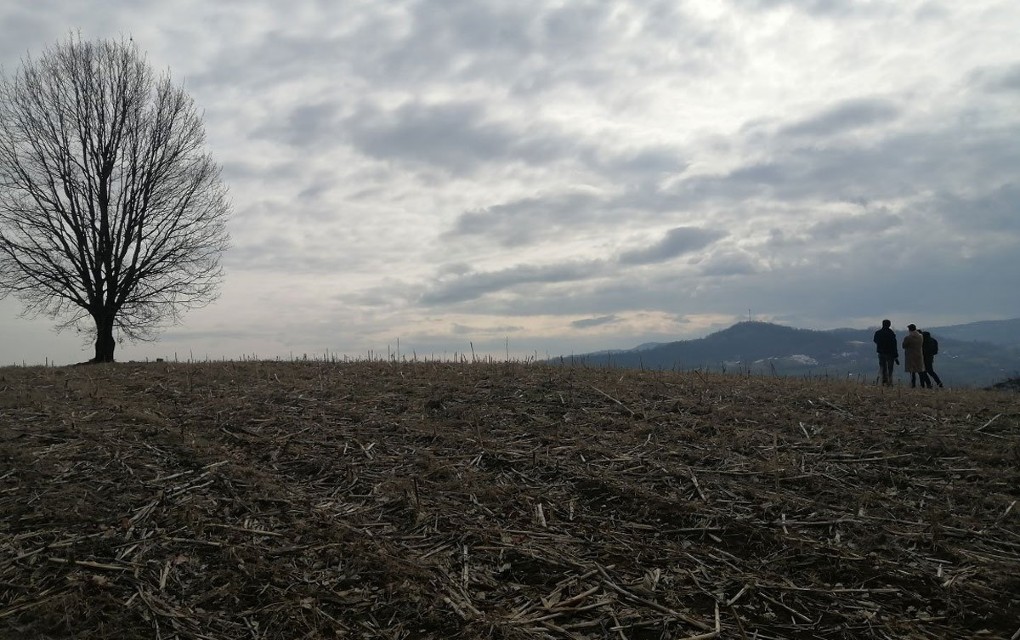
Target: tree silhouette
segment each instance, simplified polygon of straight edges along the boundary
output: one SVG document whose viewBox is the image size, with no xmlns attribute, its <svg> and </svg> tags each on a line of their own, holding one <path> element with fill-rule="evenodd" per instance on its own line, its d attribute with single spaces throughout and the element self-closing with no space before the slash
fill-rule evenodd
<svg viewBox="0 0 1020 640">
<path fill-rule="evenodd" d="M 231 210 L 218 167 L 204 150 L 205 130 L 193 100 L 165 74 L 157 77 L 133 41 L 84 42 L 75 37 L 49 48 L 37 59 L 25 58 L 18 73 L 0 78 L 0 297 L 15 295 L 29 316 L 45 315 L 58 320 L 58 328 L 74 327 L 95 336 L 95 362 L 113 362 L 115 346 L 114 329 L 131 340 L 152 340 L 160 328 L 178 322 L 184 310 L 206 305 L 215 298 L 222 275 L 220 257 L 229 240 L 225 224 Z"/>
</svg>

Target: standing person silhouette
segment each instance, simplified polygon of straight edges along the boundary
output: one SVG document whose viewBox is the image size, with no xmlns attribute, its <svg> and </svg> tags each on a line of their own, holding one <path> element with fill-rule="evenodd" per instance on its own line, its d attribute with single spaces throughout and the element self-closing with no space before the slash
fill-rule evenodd
<svg viewBox="0 0 1020 640">
<path fill-rule="evenodd" d="M 933 379 L 935 383 L 940 389 L 944 386 L 940 378 L 935 371 L 933 364 L 934 357 L 938 352 L 938 341 L 933 337 L 929 331 L 921 331 L 923 338 L 923 356 L 925 368 L 925 374 L 931 378 L 928 381 L 927 387 L 931 388 L 931 382 Z"/>
<path fill-rule="evenodd" d="M 914 324 L 909 324 L 907 328 L 909 333 L 904 337 L 902 345 L 904 352 L 904 359 L 905 371 L 911 375 L 911 388 L 917 387 L 917 378 L 920 377 L 922 387 L 931 385 L 930 380 L 925 372 L 924 364 L 923 345 L 923 335 L 919 332 Z"/>
<path fill-rule="evenodd" d="M 882 384 L 888 386 L 893 384 L 894 365 L 899 363 L 897 336 L 891 328 L 891 321 L 887 319 L 882 321 L 882 328 L 875 332 L 873 340 L 875 342 L 879 360 Z"/>
</svg>

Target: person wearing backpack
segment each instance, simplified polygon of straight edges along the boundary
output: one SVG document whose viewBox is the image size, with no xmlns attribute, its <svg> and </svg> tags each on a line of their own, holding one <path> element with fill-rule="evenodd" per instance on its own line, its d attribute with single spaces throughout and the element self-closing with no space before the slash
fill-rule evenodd
<svg viewBox="0 0 1020 640">
<path fill-rule="evenodd" d="M 933 337 L 929 331 L 922 331 L 923 341 L 923 347 L 922 345 L 925 372 L 930 378 L 927 382 L 928 389 L 932 387 L 931 381 L 933 380 L 939 388 L 943 388 L 943 383 L 935 371 L 933 364 L 934 357 L 938 352 L 938 341 Z M 922 384 L 926 381 L 922 377 Z"/>
</svg>

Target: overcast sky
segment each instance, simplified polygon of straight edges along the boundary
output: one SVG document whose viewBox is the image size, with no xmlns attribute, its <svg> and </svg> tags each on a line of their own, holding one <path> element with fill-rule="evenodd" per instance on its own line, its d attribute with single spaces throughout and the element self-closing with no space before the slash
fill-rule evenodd
<svg viewBox="0 0 1020 640">
<path fill-rule="evenodd" d="M 897 328 L 1020 317 L 1020 4 L 1014 0 L 697 0 L 463 0 L 215 0 L 0 0 L 0 63 L 9 74 L 23 58 L 80 31 L 84 39 L 132 37 L 156 70 L 168 69 L 203 109 L 209 150 L 222 167 L 234 207 L 221 297 L 148 344 L 120 343 L 116 358 L 220 357 L 387 353 L 450 356 L 455 352 L 540 357 L 698 337 L 750 316 L 802 328 L 868 327 L 889 316 Z M 0 301 L 0 363 L 87 360 L 93 349 L 74 333 L 55 334 L 51 320 L 23 320 L 15 300 Z"/>
</svg>

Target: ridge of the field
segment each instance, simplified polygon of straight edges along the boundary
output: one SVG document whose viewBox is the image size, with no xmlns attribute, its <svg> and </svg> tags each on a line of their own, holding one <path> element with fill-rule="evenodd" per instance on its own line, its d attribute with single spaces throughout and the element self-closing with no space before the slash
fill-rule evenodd
<svg viewBox="0 0 1020 640">
<path fill-rule="evenodd" d="M 1020 628 L 1020 404 L 1016 393 L 879 387 L 845 381 L 551 366 L 527 363 L 354 362 L 161 363 L 0 369 L 0 638 L 617 638 L 629 640 L 711 638 L 1017 638 Z"/>
</svg>

